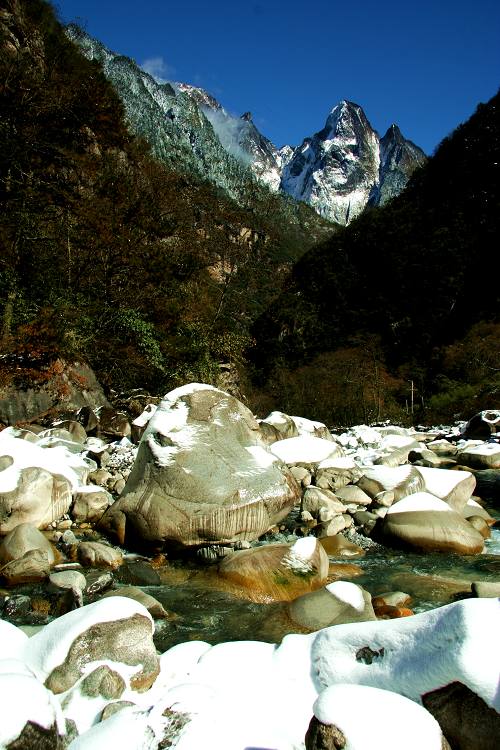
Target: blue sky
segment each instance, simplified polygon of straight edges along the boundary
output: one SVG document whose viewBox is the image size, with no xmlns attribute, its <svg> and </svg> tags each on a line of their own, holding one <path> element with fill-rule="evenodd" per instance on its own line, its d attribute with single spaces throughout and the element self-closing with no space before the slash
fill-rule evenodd
<svg viewBox="0 0 500 750">
<path fill-rule="evenodd" d="M 373 127 L 383 135 L 389 124 L 397 123 L 405 136 L 430 153 L 449 132 L 471 115 L 478 103 L 494 96 L 500 85 L 500 3 L 496 0 L 441 0 L 406 3 L 402 0 L 381 2 L 322 0 L 312 2 L 261 0 L 245 3 L 232 0 L 166 0 L 59 0 L 56 4 L 62 21 L 79 21 L 87 31 L 115 51 L 135 59 L 163 78 L 191 83 L 209 90 L 232 115 L 250 111 L 258 128 L 278 146 L 288 143 L 294 146 L 323 127 L 327 114 L 342 98 L 361 104 Z"/>
</svg>

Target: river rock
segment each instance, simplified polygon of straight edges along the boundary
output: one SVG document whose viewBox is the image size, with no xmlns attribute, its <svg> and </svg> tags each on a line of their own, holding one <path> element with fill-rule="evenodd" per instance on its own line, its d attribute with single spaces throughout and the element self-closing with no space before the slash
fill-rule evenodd
<svg viewBox="0 0 500 750">
<path fill-rule="evenodd" d="M 483 550 L 484 542 L 482 535 L 471 526 L 461 515 L 442 500 L 428 493 L 419 492 L 401 500 L 389 509 L 382 523 L 381 531 L 384 541 L 410 547 L 417 550 L 454 552 L 460 554 L 478 554 Z"/>
<path fill-rule="evenodd" d="M 118 438 L 129 437 L 131 434 L 131 426 L 127 416 L 124 412 L 120 412 L 110 407 L 103 407 L 98 411 L 99 423 L 99 432 L 107 437 L 116 439 Z"/>
<path fill-rule="evenodd" d="M 329 489 L 336 492 L 341 488 L 357 481 L 363 473 L 357 466 L 351 457 L 346 457 L 340 456 L 338 457 L 330 457 L 322 461 L 318 466 L 316 472 L 316 485 L 321 488 L 325 489 Z"/>
<path fill-rule="evenodd" d="M 226 557 L 219 567 L 219 574 L 232 583 L 244 588 L 248 593 L 249 598 L 255 601 L 289 601 L 304 593 L 312 591 L 325 583 L 328 575 L 329 565 L 328 556 L 315 537 L 302 537 L 294 545 L 272 544 L 236 552 Z"/>
<path fill-rule="evenodd" d="M 306 594 L 295 599 L 288 604 L 288 612 L 293 621 L 308 630 L 316 630 L 333 625 L 372 620 L 376 619 L 372 606 L 370 594 L 361 587 L 353 583 L 345 581 L 336 581 L 316 591 Z"/>
<path fill-rule="evenodd" d="M 464 465 L 479 469 L 496 469 L 500 468 L 500 444 L 496 443 L 486 443 L 476 446 L 466 447 L 458 454 L 457 458 Z"/>
<path fill-rule="evenodd" d="M 482 535 L 485 540 L 491 537 L 491 532 L 490 527 L 486 520 L 480 516 L 472 515 L 467 517 L 467 522 Z"/>
<path fill-rule="evenodd" d="M 9 585 L 17 585 L 25 583 L 34 583 L 44 580 L 49 574 L 51 565 L 48 558 L 48 554 L 45 550 L 35 549 L 31 549 L 21 557 L 11 561 L 0 568 L 0 576 L 5 579 Z"/>
<path fill-rule="evenodd" d="M 123 562 L 123 555 L 121 551 L 101 542 L 82 542 L 77 545 L 76 550 L 72 550 L 72 555 L 76 557 L 81 564 L 86 567 L 109 568 L 113 570 L 119 567 Z"/>
<path fill-rule="evenodd" d="M 339 500 L 344 503 L 349 505 L 351 504 L 356 505 L 367 506 L 372 503 L 372 498 L 368 495 L 358 486 L 351 484 L 338 488 L 335 493 Z"/>
<path fill-rule="evenodd" d="M 136 586 L 123 586 L 118 589 L 108 592 L 103 595 L 105 598 L 110 597 L 123 596 L 128 597 L 142 604 L 154 618 L 158 619 L 163 618 L 174 619 L 172 615 L 164 609 L 163 605 L 154 597 Z"/>
<path fill-rule="evenodd" d="M 0 535 L 5 535 L 21 523 L 29 523 L 40 528 L 45 528 L 68 512 L 72 498 L 72 489 L 85 482 L 89 471 L 89 461 L 82 456 L 73 454 L 63 447 L 43 448 L 36 444 L 22 440 L 14 436 L 10 428 L 0 433 L 0 503 Z"/>
<path fill-rule="evenodd" d="M 471 589 L 472 593 L 475 597 L 482 598 L 496 598 L 500 597 L 500 582 L 490 582 L 478 581 L 471 584 Z"/>
<path fill-rule="evenodd" d="M 491 526 L 495 525 L 496 519 L 489 514 L 487 510 L 480 505 L 477 501 L 472 498 L 470 498 L 462 510 L 462 515 L 467 519 L 472 516 L 480 517 L 485 520 L 488 525 Z"/>
<path fill-rule="evenodd" d="M 378 450 L 382 452 L 374 462 L 377 465 L 382 465 L 392 467 L 398 466 L 407 462 L 410 451 L 414 450 L 419 448 L 419 444 L 415 441 L 413 437 L 406 435 L 400 435 L 388 434 L 382 440 Z"/>
<path fill-rule="evenodd" d="M 486 440 L 496 433 L 500 432 L 500 410 L 489 410 L 482 411 L 472 417 L 465 426 L 464 432 L 464 436 L 470 439 Z"/>
<path fill-rule="evenodd" d="M 74 495 L 74 500 L 70 515 L 76 523 L 87 522 L 98 522 L 109 506 L 113 505 L 113 498 L 111 494 L 103 488 L 95 485 L 87 485 L 79 488 Z"/>
<path fill-rule="evenodd" d="M 127 597 L 115 597 L 111 599 L 104 599 L 68 613 L 51 622 L 28 640 L 24 652 L 24 660 L 54 694 L 60 694 L 70 689 L 89 670 L 86 666 L 104 659 L 109 664 L 114 663 L 113 668 L 127 680 L 133 690 L 144 691 L 150 687 L 159 673 L 159 661 L 152 638 L 153 624 L 151 616 L 143 606 Z M 123 670 L 120 665 L 133 666 L 136 670 Z"/>
<path fill-rule="evenodd" d="M 320 693 L 313 707 L 314 715 L 306 735 L 306 750 L 331 750 L 349 748 L 364 750 L 382 748 L 386 750 L 424 750 L 449 750 L 449 743 L 444 739 L 442 730 L 435 718 L 422 706 L 407 698 L 391 691 L 363 685 L 339 684 L 327 688 Z M 358 711 L 353 708 L 357 706 L 362 708 L 362 720 Z"/>
<path fill-rule="evenodd" d="M 59 553 L 36 526 L 28 523 L 22 523 L 6 535 L 0 544 L 0 565 L 19 559 L 27 552 L 33 550 L 40 550 L 44 552 L 50 565 L 55 564 L 61 557 Z"/>
<path fill-rule="evenodd" d="M 340 533 L 339 533 L 334 536 L 325 536 L 320 538 L 319 541 L 329 556 L 334 557 L 344 557 L 346 558 L 361 557 L 365 556 L 365 550 L 348 540 Z"/>
<path fill-rule="evenodd" d="M 415 467 L 422 476 L 425 484 L 425 490 L 429 493 L 445 501 L 455 510 L 461 512 L 473 493 L 476 485 L 476 480 L 472 473 L 467 471 L 422 467 Z"/>
<path fill-rule="evenodd" d="M 500 713 L 487 705 L 484 700 L 467 687 L 459 682 L 454 682 L 422 696 L 422 702 L 427 711 L 434 716 L 454 750 L 498 750 L 500 738 Z"/>
<path fill-rule="evenodd" d="M 105 514 L 100 523 L 102 527 L 116 534 L 120 543 L 124 542 L 128 524 L 139 538 L 149 541 L 165 541 L 188 547 L 205 543 L 226 543 L 257 538 L 286 516 L 300 496 L 300 487 L 289 471 L 267 450 L 260 436 L 258 424 L 249 410 L 235 398 L 211 386 L 192 384 L 170 392 L 163 400 L 148 424 L 140 444 L 134 466 L 121 496 Z"/>
<path fill-rule="evenodd" d="M 302 500 L 302 509 L 311 513 L 313 517 L 319 518 L 322 510 L 328 511 L 330 518 L 338 514 L 345 512 L 346 508 L 344 504 L 338 500 L 334 493 L 328 490 L 323 490 L 314 486 L 310 486 L 304 492 Z M 330 520 L 322 517 L 322 521 Z"/>
<path fill-rule="evenodd" d="M 406 465 L 397 467 L 375 466 L 363 469 L 363 475 L 355 484 L 373 499 L 381 492 L 392 491 L 394 494 L 394 502 L 402 498 L 425 489 L 425 484 L 422 474 L 418 472 L 416 467 Z"/>
</svg>

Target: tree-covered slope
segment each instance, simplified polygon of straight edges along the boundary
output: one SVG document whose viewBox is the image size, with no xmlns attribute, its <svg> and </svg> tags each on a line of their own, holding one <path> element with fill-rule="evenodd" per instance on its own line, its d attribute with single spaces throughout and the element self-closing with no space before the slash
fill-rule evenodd
<svg viewBox="0 0 500 750">
<path fill-rule="evenodd" d="M 1 377 L 19 377 L 30 369 L 36 372 L 58 355 L 88 359 L 105 383 L 116 388 L 134 385 L 164 390 L 187 378 L 214 380 L 220 363 L 240 359 L 249 338 L 249 326 L 276 295 L 294 260 L 318 238 L 333 230 L 307 207 L 285 209 L 282 198 L 267 193 L 252 205 L 241 206 L 220 189 L 183 170 L 178 172 L 154 159 L 147 144 L 129 131 L 122 103 L 97 62 L 86 59 L 65 34 L 50 4 L 40 0 L 8 0 L 0 16 L 0 311 L 2 322 Z"/>
<path fill-rule="evenodd" d="M 295 267 L 291 285 L 256 324 L 254 331 L 258 344 L 254 352 L 254 361 L 262 382 L 283 372 L 293 379 L 291 370 L 309 365 L 319 353 L 334 352 L 354 345 L 363 348 L 360 337 L 379 336 L 377 351 L 390 370 L 418 383 L 421 398 L 426 398 L 439 389 L 447 377 L 445 346 L 462 337 L 475 323 L 498 323 L 500 304 L 498 240 L 500 216 L 500 95 L 496 95 L 442 143 L 433 158 L 415 174 L 406 190 L 386 206 L 370 211 L 302 258 Z M 467 383 L 467 371 L 457 377 Z"/>
</svg>

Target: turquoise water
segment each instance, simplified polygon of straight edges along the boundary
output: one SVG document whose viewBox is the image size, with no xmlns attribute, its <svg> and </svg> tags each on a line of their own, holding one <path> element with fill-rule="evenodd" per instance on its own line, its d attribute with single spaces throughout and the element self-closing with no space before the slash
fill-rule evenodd
<svg viewBox="0 0 500 750">
<path fill-rule="evenodd" d="M 183 564 L 159 570 L 158 585 L 140 586 L 159 600 L 175 619 L 157 621 L 156 644 L 161 652 L 178 643 L 193 639 L 205 640 L 211 643 L 246 639 L 278 642 L 289 632 L 303 632 L 288 618 L 286 604 L 258 604 L 240 599 L 220 588 L 222 584 L 214 569 L 201 569 Z M 362 575 L 350 579 L 375 595 L 389 591 L 402 591 L 413 597 L 409 607 L 416 613 L 424 611 L 470 596 L 472 581 L 500 581 L 500 529 L 493 529 L 492 538 L 486 542 L 486 550 L 482 555 L 466 556 L 443 554 L 417 554 L 377 547 L 367 551 L 365 557 L 351 560 L 362 569 Z M 341 560 L 331 558 L 332 562 L 346 562 L 345 558 Z M 492 515 L 500 516 L 489 508 Z"/>
</svg>

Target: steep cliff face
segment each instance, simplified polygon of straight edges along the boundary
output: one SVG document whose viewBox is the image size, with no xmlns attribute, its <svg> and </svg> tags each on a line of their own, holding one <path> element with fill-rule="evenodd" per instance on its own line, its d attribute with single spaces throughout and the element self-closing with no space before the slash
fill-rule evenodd
<svg viewBox="0 0 500 750">
<path fill-rule="evenodd" d="M 284 170 L 282 178 L 282 189 L 297 199 L 309 203 L 322 215 L 341 224 L 347 224 L 363 210 L 373 187 L 378 181 L 380 160 L 378 136 L 369 123 L 360 106 L 343 100 L 330 113 L 322 130 L 310 138 L 306 138 L 296 150 Z"/>
<path fill-rule="evenodd" d="M 404 138 L 398 126 L 393 123 L 380 141 L 380 168 L 378 184 L 374 188 L 368 202 L 373 205 L 383 205 L 392 198 L 399 194 L 406 186 L 411 175 L 416 168 L 423 165 L 428 160 L 423 151 L 412 142 Z"/>
</svg>

